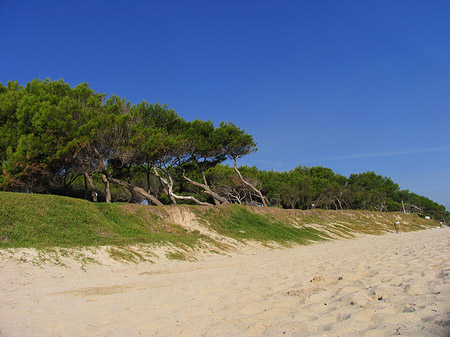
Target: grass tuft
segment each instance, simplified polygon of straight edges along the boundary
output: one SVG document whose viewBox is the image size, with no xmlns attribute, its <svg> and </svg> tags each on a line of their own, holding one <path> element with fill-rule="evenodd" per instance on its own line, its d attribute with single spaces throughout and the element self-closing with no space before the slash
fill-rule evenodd
<svg viewBox="0 0 450 337">
<path fill-rule="evenodd" d="M 187 256 L 183 252 L 177 251 L 175 252 L 168 252 L 166 253 L 166 257 L 171 260 L 179 260 L 184 261 L 188 260 Z"/>
</svg>

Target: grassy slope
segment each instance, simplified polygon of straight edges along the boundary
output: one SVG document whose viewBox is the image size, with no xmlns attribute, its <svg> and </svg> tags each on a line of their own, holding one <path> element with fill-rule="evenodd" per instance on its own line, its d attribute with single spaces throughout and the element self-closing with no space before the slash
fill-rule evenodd
<svg viewBox="0 0 450 337">
<path fill-rule="evenodd" d="M 0 192 L 0 248 L 20 248 L 77 247 L 107 245 L 125 246 L 143 243 L 170 244 L 180 247 L 192 247 L 199 246 L 201 242 L 208 242 L 220 248 L 220 243 L 196 230 L 188 230 L 182 226 L 186 222 L 186 218 L 176 221 L 170 215 L 176 211 L 191 216 L 196 222 L 207 230 L 238 241 L 253 240 L 265 243 L 274 242 L 285 244 L 298 243 L 302 244 L 334 237 L 350 237 L 357 233 L 380 234 L 387 231 L 392 231 L 394 221 L 401 221 L 405 231 L 428 228 L 437 225 L 433 221 L 422 219 L 415 215 L 406 215 L 398 213 L 380 213 L 364 211 L 335 211 L 313 210 L 309 211 L 287 210 L 230 205 L 218 207 L 180 206 L 175 205 L 160 207 L 120 204 L 97 204 L 77 199 L 47 195 L 37 195 Z"/>
<path fill-rule="evenodd" d="M 190 233 L 182 227 L 168 224 L 161 226 L 162 220 L 156 215 L 149 218 L 125 211 L 121 205 L 100 203 L 91 203 L 83 200 L 49 195 L 24 194 L 0 192 L 0 248 L 15 247 L 33 247 L 40 248 L 57 246 L 62 247 L 73 247 L 107 245 L 128 245 L 138 243 L 163 243 L 186 244 L 190 245 L 198 241 L 200 234 Z"/>
</svg>

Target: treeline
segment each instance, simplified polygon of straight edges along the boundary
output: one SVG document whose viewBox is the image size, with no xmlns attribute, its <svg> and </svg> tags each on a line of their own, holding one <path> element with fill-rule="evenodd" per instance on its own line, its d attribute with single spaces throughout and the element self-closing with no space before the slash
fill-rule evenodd
<svg viewBox="0 0 450 337">
<path fill-rule="evenodd" d="M 240 167 L 240 171 L 262 191 L 272 205 L 284 208 L 309 209 L 314 208 L 342 210 L 343 209 L 363 209 L 377 211 L 399 211 L 409 213 L 417 213 L 423 216 L 430 216 L 436 220 L 448 222 L 450 218 L 450 212 L 446 211 L 445 207 L 429 199 L 406 190 L 400 190 L 399 186 L 389 178 L 370 172 L 351 174 L 348 178 L 342 175 L 334 173 L 330 168 L 318 167 L 304 167 L 300 166 L 288 172 L 261 171 L 254 167 Z M 238 180 L 233 180 L 231 174 L 232 168 L 221 166 L 217 166 L 212 170 L 210 178 L 215 187 L 218 179 L 228 173 L 228 178 L 217 185 L 218 188 L 225 189 L 230 196 L 237 202 L 250 199 L 252 192 L 240 184 Z M 225 184 L 226 180 L 234 182 L 231 184 Z"/>
<path fill-rule="evenodd" d="M 445 208 L 428 199 L 399 189 L 391 180 L 370 172 L 346 177 L 336 174 L 330 169 L 319 167 L 299 167 L 287 173 L 261 171 L 256 168 L 238 167 L 237 163 L 239 158 L 257 150 L 252 136 L 234 124 L 222 122 L 218 127 L 209 121 L 186 121 L 165 105 L 142 103 L 133 104 L 119 97 L 95 93 L 86 83 L 72 88 L 63 81 L 33 80 L 24 87 L 15 82 L 9 82 L 6 87 L 0 83 L 0 186 L 3 190 L 36 193 L 53 193 L 89 199 L 93 201 L 150 203 L 157 205 L 173 203 L 194 203 L 204 205 L 234 203 L 269 205 L 287 208 L 370 209 L 382 211 L 396 211 L 403 210 L 438 216 L 445 214 Z M 233 166 L 221 165 L 225 162 L 231 162 Z"/>
</svg>

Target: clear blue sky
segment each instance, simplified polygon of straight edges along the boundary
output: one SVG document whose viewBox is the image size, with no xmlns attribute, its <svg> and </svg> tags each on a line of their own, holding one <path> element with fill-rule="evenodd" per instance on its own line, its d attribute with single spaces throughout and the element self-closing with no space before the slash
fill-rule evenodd
<svg viewBox="0 0 450 337">
<path fill-rule="evenodd" d="M 450 1 L 429 0 L 313 1 L 267 1 L 261 0 L 207 1 L 24 1 L 0 0 L 0 26 L 2 34 L 0 45 L 0 83 L 16 80 L 23 85 L 35 78 L 63 79 L 72 86 L 86 81 L 97 92 L 121 96 L 134 103 L 142 101 L 165 103 L 186 120 L 230 121 L 252 134 L 259 147 L 258 152 L 241 159 L 240 165 L 256 165 L 259 169 L 285 171 L 300 165 L 329 167 L 342 175 L 371 171 L 392 178 L 400 187 L 428 197 L 450 208 Z"/>
</svg>

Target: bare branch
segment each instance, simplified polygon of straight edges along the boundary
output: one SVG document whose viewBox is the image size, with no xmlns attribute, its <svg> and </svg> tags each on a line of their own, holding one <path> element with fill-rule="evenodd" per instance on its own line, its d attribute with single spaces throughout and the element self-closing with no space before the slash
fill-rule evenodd
<svg viewBox="0 0 450 337">
<path fill-rule="evenodd" d="M 227 199 L 212 191 L 207 183 L 205 175 L 203 171 L 202 170 L 203 181 L 204 179 L 204 184 L 196 182 L 197 181 L 192 180 L 185 175 L 185 171 L 183 169 L 183 173 L 182 175 L 185 180 L 191 184 L 198 187 L 202 188 L 206 194 L 210 195 L 214 200 L 216 204 L 216 205 L 221 204 L 225 204 L 229 203 Z"/>
<path fill-rule="evenodd" d="M 241 156 L 235 156 L 234 159 L 234 170 L 236 171 L 242 182 L 256 192 L 261 200 L 264 206 L 268 207 L 268 203 L 267 199 L 263 196 L 262 192 L 259 190 L 254 186 L 243 178 L 242 174 L 240 172 L 237 167 L 237 159 Z"/>
<path fill-rule="evenodd" d="M 110 177 L 108 178 L 111 182 L 116 184 L 127 188 L 138 193 L 151 202 L 156 205 L 161 206 L 163 205 L 156 197 L 150 194 L 142 188 L 139 187 L 123 181 Z"/>
</svg>

